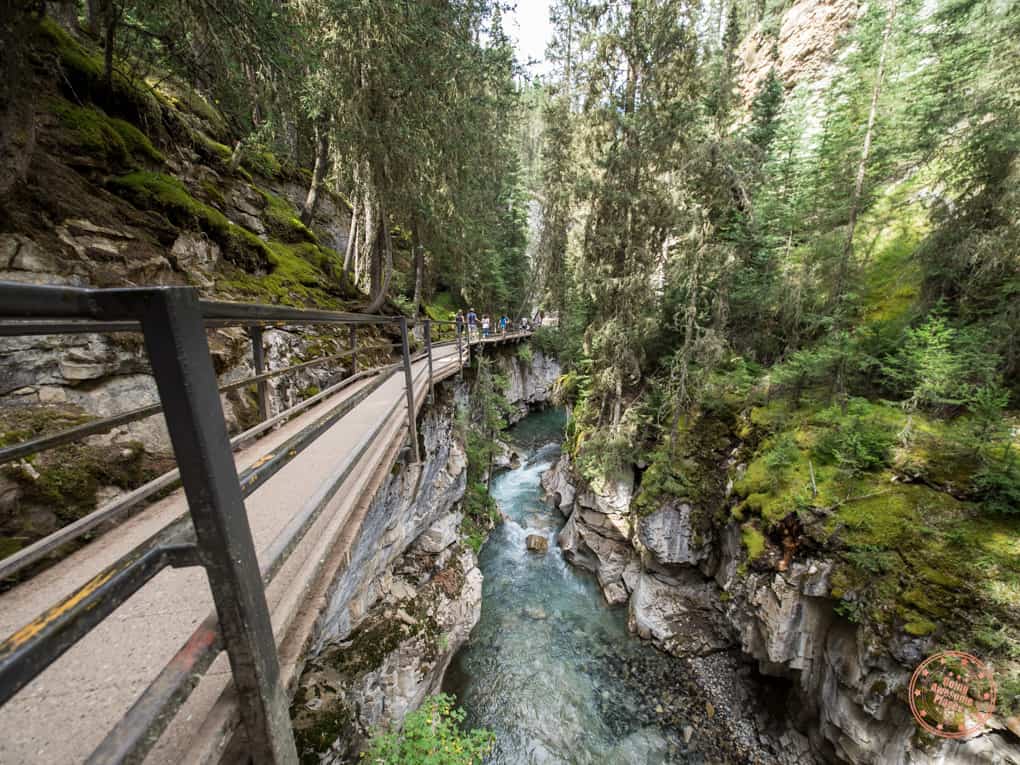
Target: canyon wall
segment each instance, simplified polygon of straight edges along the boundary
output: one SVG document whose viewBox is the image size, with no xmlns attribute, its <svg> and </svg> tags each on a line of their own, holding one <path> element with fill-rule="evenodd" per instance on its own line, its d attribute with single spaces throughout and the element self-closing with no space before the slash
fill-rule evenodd
<svg viewBox="0 0 1020 765">
<path fill-rule="evenodd" d="M 291 708 L 300 755 L 329 763 L 353 761 L 373 731 L 399 724 L 429 694 L 438 690 L 448 665 L 481 616 L 482 577 L 475 553 L 461 527 L 467 476 L 467 459 L 457 413 L 469 405 L 469 383 L 451 380 L 436 386 L 436 403 L 425 410 L 419 429 L 424 447 L 421 465 L 398 464 L 374 498 L 356 539 L 350 561 L 338 575 Z M 504 396 L 522 418 L 530 408 L 546 404 L 559 365 L 537 352 L 529 361 L 512 348 L 495 353 L 497 367 L 507 380 Z"/>
<path fill-rule="evenodd" d="M 742 742 L 753 761 L 782 763 L 837 762 L 859 765 L 939 765 L 951 763 L 1020 763 L 1020 747 L 1003 720 L 993 717 L 985 731 L 960 741 L 924 736 L 910 714 L 906 696 L 912 670 L 933 651 L 931 639 L 902 633 L 890 642 L 877 645 L 862 627 L 837 614 L 829 578 L 833 563 L 820 551 L 801 554 L 794 559 L 750 564 L 737 520 L 713 521 L 721 516 L 680 499 L 666 501 L 650 513 L 638 514 L 631 505 L 635 491 L 633 474 L 623 474 L 591 485 L 580 479 L 566 454 L 542 479 L 546 494 L 567 518 L 559 538 L 568 561 L 595 574 L 607 602 L 627 608 L 630 631 L 683 660 L 683 671 L 692 672 L 713 699 L 715 716 Z"/>
</svg>

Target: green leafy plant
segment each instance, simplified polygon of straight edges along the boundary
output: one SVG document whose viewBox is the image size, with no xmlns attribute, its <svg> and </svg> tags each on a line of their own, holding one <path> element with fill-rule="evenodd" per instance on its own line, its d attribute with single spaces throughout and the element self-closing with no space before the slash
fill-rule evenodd
<svg viewBox="0 0 1020 765">
<path fill-rule="evenodd" d="M 362 761 L 374 765 L 472 765 L 480 762 L 491 751 L 494 741 L 493 733 L 482 729 L 462 730 L 464 712 L 455 708 L 453 697 L 441 693 L 427 698 L 420 708 L 406 717 L 401 731 L 381 732 L 372 737 L 367 751 L 362 754 Z"/>
</svg>

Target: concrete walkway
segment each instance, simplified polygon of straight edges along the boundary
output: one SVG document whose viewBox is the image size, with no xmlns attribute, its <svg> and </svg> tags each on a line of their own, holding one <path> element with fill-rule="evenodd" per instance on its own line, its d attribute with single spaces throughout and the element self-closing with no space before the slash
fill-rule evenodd
<svg viewBox="0 0 1020 765">
<path fill-rule="evenodd" d="M 214 607 L 204 571 L 197 568 L 165 569 L 0 710 L 0 763 L 70 763 L 83 762 Z M 353 458 L 358 444 L 378 425 L 381 431 L 266 590 L 280 653 L 284 683 L 291 682 L 299 670 L 304 647 L 327 595 L 328 586 L 355 536 L 368 504 L 406 441 L 407 423 L 403 370 L 398 371 L 245 500 L 259 559 L 297 511 L 327 479 Z M 180 490 L 158 502 L 49 569 L 0 597 L 0 634 L 9 635 L 187 510 Z M 219 760 L 237 725 L 225 654 L 221 654 L 176 716 L 147 762 L 211 762 Z M 376 380 L 369 377 L 326 399 L 235 456 L 239 471 Z M 432 374 L 437 381 L 457 373 L 459 366 L 455 345 L 435 348 Z M 413 363 L 416 410 L 421 408 L 428 394 L 427 359 Z M 485 345 L 520 339 L 513 336 L 486 338 Z"/>
</svg>

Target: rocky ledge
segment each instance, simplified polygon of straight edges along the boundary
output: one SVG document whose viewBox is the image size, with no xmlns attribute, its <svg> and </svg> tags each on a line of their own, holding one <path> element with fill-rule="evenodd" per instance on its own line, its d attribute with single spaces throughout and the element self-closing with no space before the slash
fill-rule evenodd
<svg viewBox="0 0 1020 765">
<path fill-rule="evenodd" d="M 693 678 L 712 706 L 717 721 L 730 733 L 738 761 L 769 763 L 845 762 L 860 765 L 1020 764 L 1020 743 L 1003 721 L 993 718 L 985 732 L 960 741 L 921 736 L 905 697 L 912 671 L 933 649 L 929 638 L 904 635 L 890 644 L 872 645 L 863 629 L 837 614 L 828 578 L 833 564 L 823 557 L 807 557 L 766 570 L 749 567 L 738 523 L 731 521 L 715 531 L 705 527 L 704 515 L 684 501 L 671 500 L 646 516 L 630 512 L 634 477 L 620 474 L 590 486 L 578 478 L 566 455 L 541 479 L 548 498 L 567 517 L 559 539 L 567 560 L 594 573 L 609 604 L 627 604 L 630 630 L 681 660 L 676 671 Z"/>
</svg>

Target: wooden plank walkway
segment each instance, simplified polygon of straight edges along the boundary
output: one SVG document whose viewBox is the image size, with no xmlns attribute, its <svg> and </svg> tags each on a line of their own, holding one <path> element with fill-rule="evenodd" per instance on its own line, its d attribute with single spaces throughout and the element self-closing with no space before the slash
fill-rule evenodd
<svg viewBox="0 0 1020 765">
<path fill-rule="evenodd" d="M 82 763 L 214 607 L 203 569 L 165 569 L 0 710 L 0 763 Z M 403 370 L 397 368 L 381 385 L 245 500 L 247 513 L 261 565 L 266 551 L 296 513 L 321 486 L 354 462 L 355 466 L 266 591 L 280 654 L 283 681 L 290 684 L 299 670 L 303 652 L 326 598 L 327 588 L 343 562 L 371 500 L 407 440 L 407 417 Z M 176 491 L 57 564 L 0 597 L 0 634 L 9 635 L 187 510 L 182 491 Z M 220 655 L 177 715 L 146 762 L 216 762 L 237 726 L 225 654 Z M 248 467 L 302 429 L 373 383 L 375 377 L 359 381 L 309 409 L 235 456 L 238 471 Z M 459 372 L 457 348 L 454 344 L 436 346 L 433 355 L 433 381 L 439 381 Z M 422 357 L 412 364 L 416 411 L 424 405 L 428 390 L 428 360 Z M 519 342 L 531 333 L 513 333 L 472 341 L 473 346 Z"/>
</svg>

